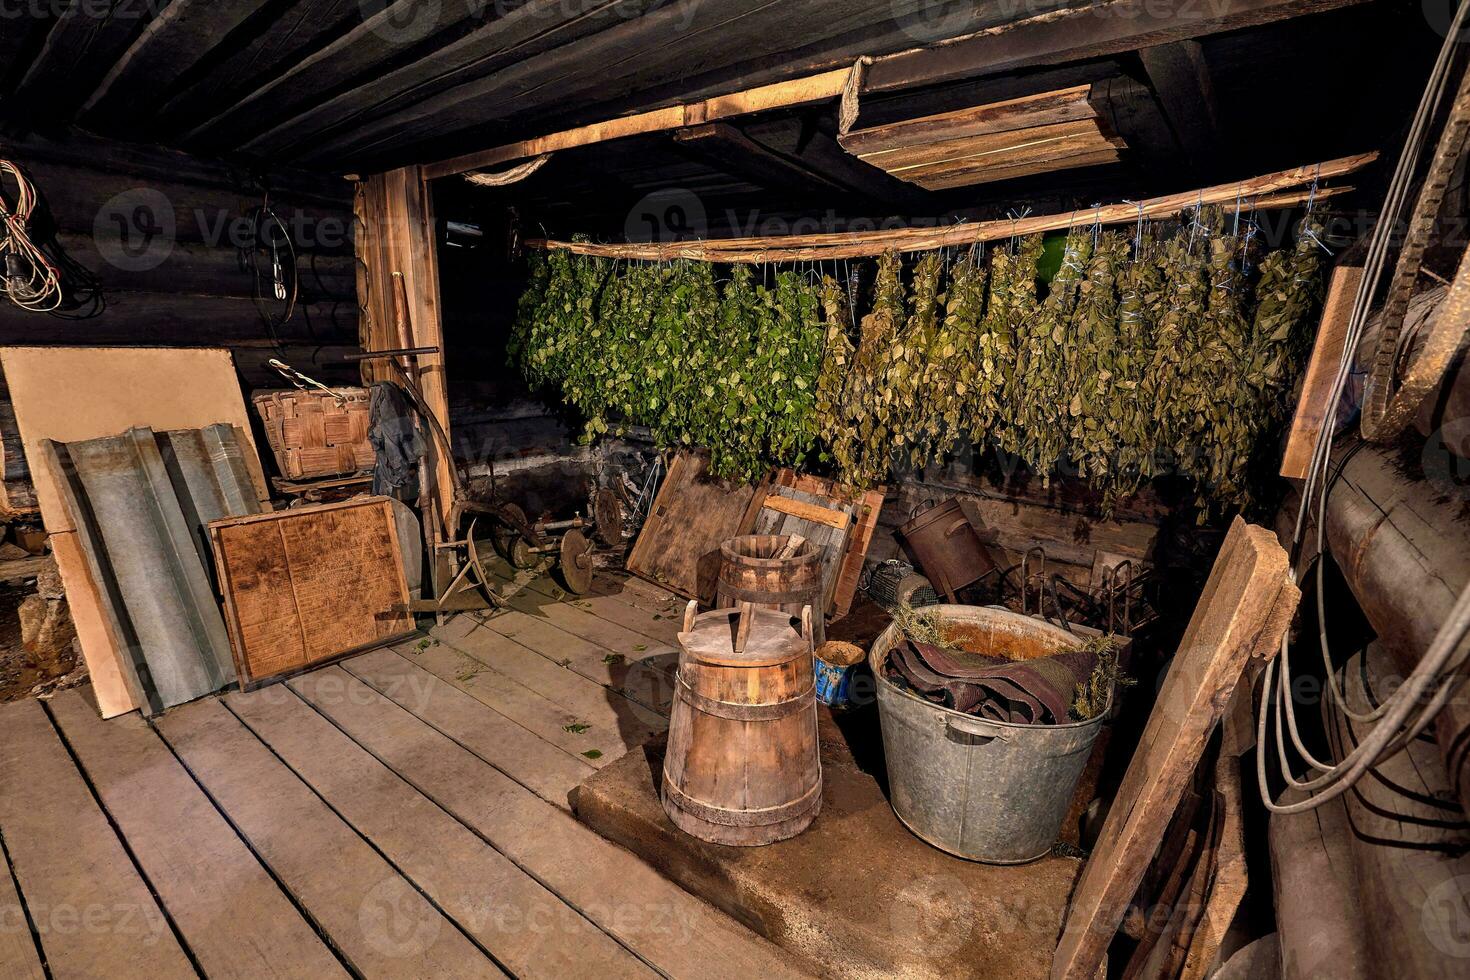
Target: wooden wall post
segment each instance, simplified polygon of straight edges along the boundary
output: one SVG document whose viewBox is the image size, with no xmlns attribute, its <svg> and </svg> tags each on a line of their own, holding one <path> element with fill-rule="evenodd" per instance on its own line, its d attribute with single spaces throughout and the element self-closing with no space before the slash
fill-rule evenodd
<svg viewBox="0 0 1470 980">
<path fill-rule="evenodd" d="M 414 347 L 440 347 L 441 353 L 416 357 L 423 398 L 448 435 L 450 428 L 444 354 L 433 198 L 420 166 L 411 166 L 368 177 L 360 183 L 354 209 L 358 222 L 356 242 L 359 302 L 364 311 L 359 334 L 364 351 L 396 349 L 401 343 L 394 326 L 393 274 L 402 273 L 409 303 L 409 322 Z M 448 515 L 453 502 L 452 463 L 430 439 L 430 449 L 440 514 Z M 397 377 L 386 361 L 364 361 L 361 369 L 364 384 Z"/>
</svg>

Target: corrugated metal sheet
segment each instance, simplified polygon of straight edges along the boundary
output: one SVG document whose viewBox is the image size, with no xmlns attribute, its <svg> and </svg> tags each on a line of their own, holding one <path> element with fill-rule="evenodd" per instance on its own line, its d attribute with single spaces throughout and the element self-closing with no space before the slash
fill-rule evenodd
<svg viewBox="0 0 1470 980">
<path fill-rule="evenodd" d="M 234 429 L 222 423 L 205 429 L 155 433 L 148 428 L 132 429 L 120 436 L 64 444 L 46 443 L 49 462 L 62 477 L 61 482 L 109 622 L 125 661 L 123 667 L 139 704 L 151 714 L 221 689 L 236 678 L 229 640 L 212 581 L 206 524 L 210 521 L 260 512 Z"/>
</svg>

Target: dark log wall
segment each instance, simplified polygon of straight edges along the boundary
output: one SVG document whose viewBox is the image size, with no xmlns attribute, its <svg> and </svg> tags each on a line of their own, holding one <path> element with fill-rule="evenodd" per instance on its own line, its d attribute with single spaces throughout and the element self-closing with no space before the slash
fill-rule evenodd
<svg viewBox="0 0 1470 980">
<path fill-rule="evenodd" d="M 105 141 L 77 134 L 60 140 L 0 140 L 0 155 L 21 165 L 42 199 L 34 236 L 50 239 L 95 281 L 99 298 L 58 316 L 28 312 L 0 299 L 0 344 L 223 346 L 232 350 L 246 388 L 281 387 L 281 379 L 265 363 L 273 355 L 328 383 L 354 383 L 358 371 L 341 359 L 358 345 L 351 183 L 344 180 L 297 173 L 256 173 L 170 151 Z M 264 200 L 269 186 L 271 208 L 290 230 L 300 268 L 300 297 L 291 320 L 273 329 L 256 305 L 250 215 Z M 279 318 L 285 305 L 273 302 L 267 305 Z M 262 288 L 270 295 L 269 262 Z M 13 187 L 6 183 L 5 196 L 13 201 Z"/>
</svg>

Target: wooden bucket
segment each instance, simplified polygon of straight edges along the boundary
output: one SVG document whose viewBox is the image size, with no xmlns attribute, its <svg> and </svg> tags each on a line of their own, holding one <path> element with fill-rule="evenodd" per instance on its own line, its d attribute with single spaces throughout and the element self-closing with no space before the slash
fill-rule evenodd
<svg viewBox="0 0 1470 980">
<path fill-rule="evenodd" d="M 722 561 L 717 584 L 717 609 L 731 608 L 742 602 L 749 602 L 756 606 L 783 611 L 794 617 L 800 617 L 803 609 L 809 606 L 813 611 L 814 644 L 818 646 L 825 642 L 824 596 L 822 554 L 800 535 L 749 535 L 729 539 L 721 544 Z"/>
<path fill-rule="evenodd" d="M 758 846 L 793 837 L 807 828 L 820 811 L 822 782 L 818 749 L 810 613 L 804 613 L 799 631 L 787 614 L 747 605 L 696 616 L 696 603 L 690 602 L 679 638 L 682 650 L 671 717 L 661 794 L 665 811 L 678 828 L 702 840 L 734 846 Z"/>
</svg>

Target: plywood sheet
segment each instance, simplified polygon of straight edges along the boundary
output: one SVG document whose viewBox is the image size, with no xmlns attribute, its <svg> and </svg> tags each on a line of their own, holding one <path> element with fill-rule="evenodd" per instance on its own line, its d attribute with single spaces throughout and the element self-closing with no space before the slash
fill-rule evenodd
<svg viewBox="0 0 1470 980">
<path fill-rule="evenodd" d="M 247 451 L 246 463 L 260 502 L 267 503 L 269 494 L 234 365 L 228 350 L 205 348 L 27 347 L 0 347 L 0 358 L 27 458 L 34 461 L 40 458 L 42 440 L 66 443 L 119 435 L 131 427 L 147 427 L 159 431 L 203 428 L 220 422 L 231 425 Z M 43 465 L 31 466 L 44 525 L 52 533 L 76 530 L 63 504 L 56 475 Z"/>
<path fill-rule="evenodd" d="M 403 638 L 415 629 L 411 616 L 404 611 L 409 599 L 391 500 L 379 497 L 214 522 L 209 525 L 236 665 L 242 687 L 303 669 L 347 653 Z"/>
<path fill-rule="evenodd" d="M 630 572 L 682 595 L 712 604 L 720 562 L 720 544 L 740 532 L 741 522 L 756 493 L 755 487 L 714 479 L 708 475 L 708 456 L 682 451 L 675 456 L 626 566 Z"/>
</svg>

